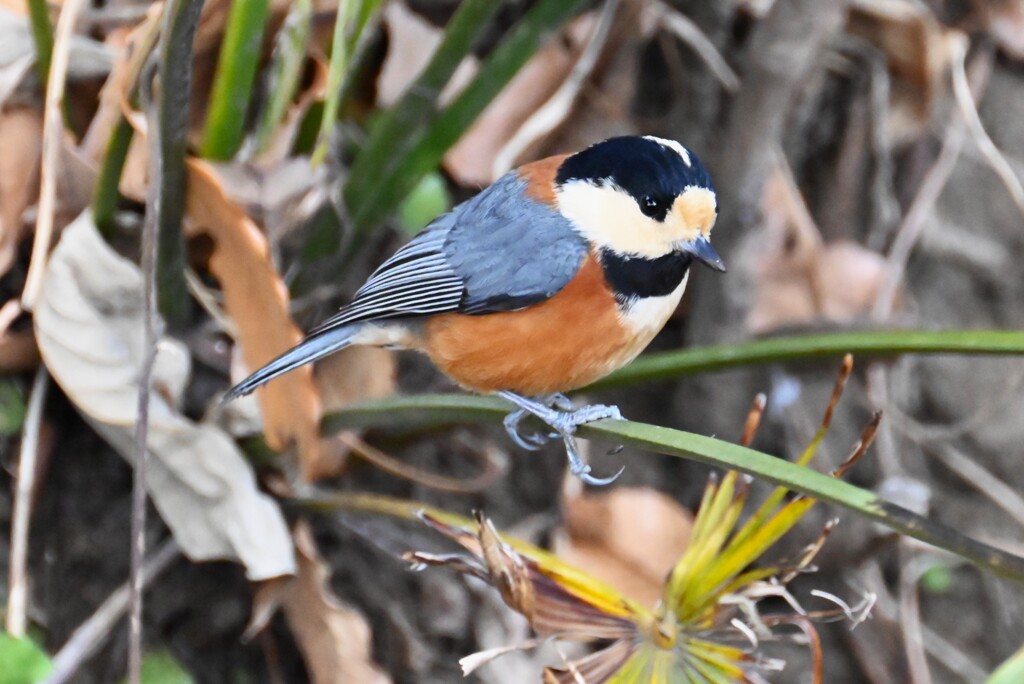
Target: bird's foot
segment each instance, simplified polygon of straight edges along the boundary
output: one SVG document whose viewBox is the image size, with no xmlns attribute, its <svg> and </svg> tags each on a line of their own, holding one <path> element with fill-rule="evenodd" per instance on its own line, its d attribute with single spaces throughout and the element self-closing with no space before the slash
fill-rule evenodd
<svg viewBox="0 0 1024 684">
<path fill-rule="evenodd" d="M 616 406 L 592 405 L 573 410 L 571 401 L 562 394 L 547 395 L 536 399 L 530 399 L 511 392 L 502 391 L 498 394 L 520 408 L 505 417 L 504 424 L 511 438 L 520 446 L 528 450 L 535 450 L 555 437 L 561 437 L 564 443 L 571 473 L 590 485 L 606 485 L 618 478 L 624 467 L 610 477 L 601 478 L 591 475 L 591 468 L 580 458 L 578 446 L 574 435 L 579 426 L 602 419 L 623 419 L 619 410 Z M 519 430 L 520 422 L 529 415 L 535 416 L 553 429 L 555 433 L 523 435 Z"/>
<path fill-rule="evenodd" d="M 511 439 L 520 447 L 530 451 L 538 450 L 552 439 L 558 437 L 560 433 L 539 433 L 524 434 L 521 430 L 521 422 L 534 413 L 525 408 L 520 408 L 506 415 L 504 422 L 504 426 Z M 555 407 L 560 410 L 567 411 L 573 409 L 572 401 L 563 394 L 559 393 L 540 396 L 533 402 L 549 409 Z"/>
</svg>

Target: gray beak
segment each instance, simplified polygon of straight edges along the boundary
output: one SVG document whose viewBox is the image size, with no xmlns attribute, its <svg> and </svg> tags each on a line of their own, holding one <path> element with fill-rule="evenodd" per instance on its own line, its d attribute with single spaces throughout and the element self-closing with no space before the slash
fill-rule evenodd
<svg viewBox="0 0 1024 684">
<path fill-rule="evenodd" d="M 722 273 L 726 271 L 726 267 L 723 261 L 706 237 L 701 236 L 692 242 L 685 245 L 684 250 L 692 254 L 694 258 L 711 268 Z"/>
</svg>

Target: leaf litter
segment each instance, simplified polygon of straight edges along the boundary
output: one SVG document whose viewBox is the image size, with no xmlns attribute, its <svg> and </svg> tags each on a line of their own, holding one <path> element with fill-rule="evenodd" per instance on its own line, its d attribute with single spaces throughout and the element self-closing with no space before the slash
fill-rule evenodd
<svg viewBox="0 0 1024 684">
<path fill-rule="evenodd" d="M 232 437 L 215 425 L 186 418 L 177 408 L 190 376 L 190 360 L 184 345 L 164 336 L 158 342 L 150 404 L 148 488 L 156 506 L 186 554 L 194 560 L 231 559 L 243 563 L 250 579 L 259 580 L 294 573 L 297 568 L 291 540 L 279 507 L 258 488 L 254 473 Z M 56 381 L 92 425 L 125 459 L 132 455 L 139 367 L 143 354 L 142 274 L 135 264 L 114 252 L 103 240 L 87 212 L 65 230 L 50 259 L 34 320 L 42 357 Z"/>
</svg>

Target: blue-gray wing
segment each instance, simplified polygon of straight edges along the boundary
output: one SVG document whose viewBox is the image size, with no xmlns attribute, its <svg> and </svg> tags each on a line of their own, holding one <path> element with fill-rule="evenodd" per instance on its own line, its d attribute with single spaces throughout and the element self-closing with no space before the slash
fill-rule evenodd
<svg viewBox="0 0 1024 684">
<path fill-rule="evenodd" d="M 356 322 L 408 318 L 447 312 L 480 314 L 519 309 L 548 299 L 562 289 L 578 271 L 587 253 L 587 244 L 563 216 L 546 205 L 525 195 L 525 182 L 511 171 L 479 194 L 445 214 L 384 262 L 358 291 L 352 302 L 309 334 Z"/>
</svg>

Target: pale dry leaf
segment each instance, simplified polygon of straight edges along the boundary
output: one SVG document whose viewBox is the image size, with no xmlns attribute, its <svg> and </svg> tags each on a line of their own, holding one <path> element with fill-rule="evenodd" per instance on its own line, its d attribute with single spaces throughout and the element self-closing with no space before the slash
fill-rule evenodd
<svg viewBox="0 0 1024 684">
<path fill-rule="evenodd" d="M 953 56 L 953 47 L 948 38 L 949 30 L 944 27 L 925 4 L 906 0 L 854 0 L 850 6 L 847 31 L 872 43 L 886 56 L 888 70 L 892 79 L 890 115 L 886 126 L 892 142 L 906 141 L 922 134 L 930 124 L 935 107 L 948 90 L 947 72 Z"/>
<path fill-rule="evenodd" d="M 848 321 L 865 314 L 872 308 L 883 283 L 887 263 L 883 256 L 849 240 L 840 240 L 827 244 L 818 263 L 819 281 L 822 293 L 821 314 L 832 321 Z"/>
<path fill-rule="evenodd" d="M 597 18 L 595 13 L 588 13 L 572 21 L 563 34 L 565 40 L 551 40 L 535 54 L 487 107 L 444 158 L 445 167 L 457 182 L 466 187 L 480 187 L 488 185 L 496 179 L 494 160 L 525 122 L 557 92 L 572 71 L 591 35 Z"/>
<path fill-rule="evenodd" d="M 22 61 L 26 56 L 30 56 L 34 64 L 35 48 L 28 19 L 22 13 L 26 6 L 24 2 L 16 0 L 10 5 L 0 5 L 0 68 Z M 107 75 L 113 64 L 113 53 L 102 44 L 84 35 L 75 35 L 71 40 L 68 79 L 72 81 L 98 78 Z"/>
<path fill-rule="evenodd" d="M 0 157 L 0 276 L 8 272 L 15 258 L 17 249 L 29 226 L 23 219 L 24 211 L 34 199 L 38 184 L 38 170 L 42 144 L 42 120 L 39 112 L 24 107 L 0 112 L 0 140 L 4 140 L 4 149 Z"/>
<path fill-rule="evenodd" d="M 230 559 L 243 563 L 251 580 L 259 580 L 293 573 L 296 568 L 291 540 L 279 507 L 258 488 L 252 469 L 230 436 L 212 424 L 192 422 L 175 407 L 189 379 L 190 359 L 186 348 L 170 338 L 162 338 L 158 344 L 150 403 L 147 482 L 153 501 L 184 551 L 193 560 Z M 51 257 L 34 320 L 40 349 L 50 373 L 96 430 L 127 460 L 133 457 L 139 375 L 144 355 L 142 275 L 136 265 L 117 254 L 101 238 L 87 211 L 65 230 Z"/>
<path fill-rule="evenodd" d="M 298 553 L 298 575 L 284 593 L 282 606 L 314 684 L 390 684 L 391 680 L 372 659 L 372 633 L 364 617 L 334 594 L 329 583 L 330 569 L 317 549 L 311 528 L 305 521 L 299 521 L 294 530 L 295 547 Z"/>
<path fill-rule="evenodd" d="M 405 2 L 391 2 L 386 5 L 383 14 L 383 22 L 388 34 L 388 48 L 376 84 L 376 104 L 383 109 L 395 104 L 426 66 L 443 37 L 443 31 L 428 22 L 408 8 Z M 476 72 L 478 65 L 476 57 L 468 56 L 458 66 L 438 97 L 438 106 L 443 107 L 449 103 L 452 97 L 462 89 Z"/>
<path fill-rule="evenodd" d="M 766 331 L 789 323 L 810 321 L 820 308 L 821 294 L 816 278 L 818 274 L 817 265 L 823 246 L 820 234 L 787 169 L 778 166 L 766 181 L 762 196 L 760 241 L 753 270 L 756 284 L 755 300 L 747 319 L 747 327 L 754 332 Z"/>
<path fill-rule="evenodd" d="M 692 525 L 692 515 L 672 498 L 654 489 L 621 487 L 609 492 L 589 493 L 568 499 L 564 506 L 564 526 L 554 536 L 553 550 L 562 560 L 606 582 L 628 596 L 651 607 L 661 598 L 666 578 L 687 547 Z"/>
<path fill-rule="evenodd" d="M 866 314 L 871 309 L 881 287 L 885 271 L 885 261 L 883 256 L 846 239 L 823 245 L 818 230 L 791 176 L 781 166 L 768 178 L 762 198 L 762 240 L 755 264 L 756 291 L 755 302 L 747 318 L 747 326 L 752 332 L 762 333 L 790 325 L 807 324 L 821 317 L 836 322 L 846 322 Z"/>
</svg>

